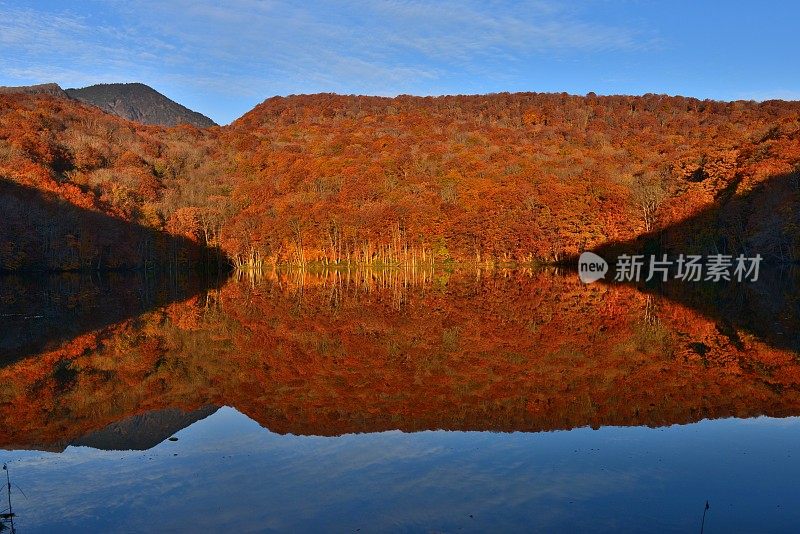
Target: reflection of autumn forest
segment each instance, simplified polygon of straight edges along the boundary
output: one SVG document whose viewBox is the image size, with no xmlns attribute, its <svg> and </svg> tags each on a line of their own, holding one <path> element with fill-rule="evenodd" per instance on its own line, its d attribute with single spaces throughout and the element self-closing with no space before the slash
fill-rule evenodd
<svg viewBox="0 0 800 534">
<path fill-rule="evenodd" d="M 795 351 L 772 348 L 745 330 L 735 334 L 683 305 L 653 297 L 628 286 L 582 285 L 575 277 L 546 272 L 406 272 L 395 270 L 307 275 L 297 272 L 238 279 L 194 297 L 85 334 L 0 369 L 0 422 L 4 429 L 0 446 L 50 448 L 73 441 L 132 415 L 175 407 L 190 412 L 209 406 L 231 405 L 275 432 L 324 435 L 392 429 L 553 430 L 589 425 L 666 425 L 727 416 L 792 415 L 800 412 L 800 368 Z"/>
<path fill-rule="evenodd" d="M 757 246 L 775 260 L 800 260 L 797 238 L 800 147 L 800 104 L 781 102 L 717 102 L 653 95 L 638 97 L 578 97 L 561 94 L 502 94 L 483 96 L 427 98 L 407 97 L 389 98 L 319 95 L 269 99 L 229 126 L 198 129 L 186 126 L 167 129 L 131 123 L 75 102 L 47 96 L 0 95 L 0 177 L 75 206 L 195 242 L 209 250 L 218 248 L 236 264 L 338 262 L 426 264 L 450 260 L 489 263 L 555 260 L 608 242 L 623 241 L 672 225 L 763 186 L 774 176 L 786 177 L 781 185 L 760 196 L 768 213 L 753 220 L 743 205 L 735 218 L 715 219 L 671 239 L 691 242 L 694 250 L 750 251 Z M 0 232 L 0 270 L 134 267 L 176 258 L 175 246 L 162 237 L 153 242 L 140 235 L 108 236 L 105 228 L 50 216 L 47 210 L 14 209 L 15 203 L 5 200 L 3 226 L 17 230 Z"/>
<path fill-rule="evenodd" d="M 273 431 L 323 435 L 392 429 L 552 430 L 588 425 L 666 425 L 722 416 L 795 415 L 800 412 L 796 289 L 771 282 L 746 288 L 664 287 L 668 300 L 648 293 L 652 288 L 580 284 L 575 276 L 516 267 L 568 258 L 585 249 L 646 244 L 684 252 L 761 253 L 772 262 L 800 261 L 800 103 L 711 102 L 679 97 L 578 97 L 556 94 L 502 94 L 470 97 L 390 98 L 319 95 L 269 99 L 230 126 L 207 128 L 142 126 L 75 102 L 42 95 L 0 95 L 0 271 L 82 271 L 43 282 L 4 275 L 0 295 L 7 335 L 0 342 L 0 447 L 50 447 L 105 439 L 104 426 L 165 408 L 200 413 L 229 404 Z M 192 284 L 184 274 L 153 283 L 151 270 L 212 263 L 243 267 L 225 285 Z M 107 283 L 99 271 L 136 270 L 136 282 Z M 317 272 L 283 267 L 314 264 Z"/>
</svg>

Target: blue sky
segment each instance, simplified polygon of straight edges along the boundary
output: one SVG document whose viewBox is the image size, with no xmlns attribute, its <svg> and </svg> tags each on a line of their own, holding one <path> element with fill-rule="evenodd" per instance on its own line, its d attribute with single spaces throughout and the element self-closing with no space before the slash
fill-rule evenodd
<svg viewBox="0 0 800 534">
<path fill-rule="evenodd" d="M 718 99 L 800 99 L 800 41 L 797 37 L 800 4 L 789 2 L 597 0 L 557 1 L 460 1 L 388 0 L 331 2 L 266 0 L 190 1 L 147 0 L 58 2 L 0 2 L 0 85 L 18 85 L 54 81 L 65 87 L 79 87 L 100 82 L 141 81 L 224 125 L 271 95 L 324 92 L 388 95 L 405 94 L 430 95 L 522 91 L 618 94 L 668 93 Z"/>
</svg>

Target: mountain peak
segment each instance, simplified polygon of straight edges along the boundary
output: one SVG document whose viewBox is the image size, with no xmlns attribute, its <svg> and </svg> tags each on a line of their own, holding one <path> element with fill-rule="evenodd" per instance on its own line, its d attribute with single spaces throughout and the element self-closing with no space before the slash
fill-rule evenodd
<svg viewBox="0 0 800 534">
<path fill-rule="evenodd" d="M 145 124 L 168 126 L 174 126 L 180 124 L 188 124 L 203 128 L 216 125 L 213 120 L 174 101 L 147 85 L 137 82 L 131 83 L 117 83 L 99 84 L 77 89 L 66 89 L 66 94 L 72 98 L 98 107 L 105 111 L 127 119 Z"/>
</svg>

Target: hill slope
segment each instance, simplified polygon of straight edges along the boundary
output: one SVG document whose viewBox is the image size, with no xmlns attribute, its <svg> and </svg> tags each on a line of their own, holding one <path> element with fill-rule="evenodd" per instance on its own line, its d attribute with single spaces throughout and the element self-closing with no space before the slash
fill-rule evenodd
<svg viewBox="0 0 800 534">
<path fill-rule="evenodd" d="M 791 102 L 721 102 L 660 95 L 610 96 L 527 93 L 488 95 L 384 98 L 325 94 L 270 98 L 221 132 L 221 150 L 239 155 L 232 167 L 234 200 L 242 205 L 222 226 L 223 243 L 230 256 L 252 262 L 252 256 L 286 262 L 322 261 L 405 262 L 433 255 L 437 261 L 505 261 L 556 260 L 610 242 L 629 240 L 687 219 L 721 201 L 743 194 L 773 177 L 800 172 L 800 104 Z M 790 228 L 799 222 L 791 207 L 798 205 L 798 190 L 786 194 L 772 187 L 776 203 L 768 217 L 726 225 L 712 220 L 702 233 L 686 228 L 683 236 L 692 238 L 691 252 L 762 250 L 784 250 L 777 258 L 800 260 L 800 240 Z M 781 243 L 764 242 L 779 235 Z"/>
<path fill-rule="evenodd" d="M 174 236 L 182 233 L 182 212 L 178 210 L 187 203 L 177 197 L 181 187 L 175 180 L 189 181 L 189 169 L 195 170 L 210 155 L 202 148 L 206 138 L 213 139 L 213 131 L 186 127 L 169 129 L 135 123 L 73 100 L 44 94 L 0 94 L 0 208 L 4 209 L 0 222 L 0 271 L 115 269 L 137 268 L 154 257 L 160 262 L 176 253 Z M 197 248 L 181 237 L 181 251 Z"/>
<path fill-rule="evenodd" d="M 638 97 L 523 93 L 429 98 L 403 96 L 395 98 L 324 95 L 270 98 L 230 126 L 212 129 L 144 127 L 70 100 L 41 95 L 0 95 L 0 177 L 58 196 L 74 204 L 225 252 L 234 263 L 405 263 L 558 261 L 584 250 L 661 233 L 673 253 L 758 252 L 776 261 L 800 261 L 800 104 L 789 102 L 720 102 L 656 95 Z M 40 239 L 31 242 L 0 232 L 0 269 L 15 270 L 30 267 L 30 249 L 51 251 L 50 267 L 83 268 L 126 257 L 124 264 L 137 264 L 138 245 L 127 243 L 130 254 L 114 254 L 62 220 L 67 241 L 53 237 L 43 220 Z M 20 213 L 19 228 L 33 228 Z"/>
<path fill-rule="evenodd" d="M 66 94 L 73 98 L 82 102 L 94 105 L 106 111 L 127 119 L 146 124 L 154 125 L 171 126 L 179 124 L 188 124 L 203 128 L 216 125 L 211 119 L 197 112 L 191 110 L 175 102 L 148 86 L 140 83 L 118 83 L 116 84 L 100 84 L 78 89 L 67 89 Z"/>
</svg>

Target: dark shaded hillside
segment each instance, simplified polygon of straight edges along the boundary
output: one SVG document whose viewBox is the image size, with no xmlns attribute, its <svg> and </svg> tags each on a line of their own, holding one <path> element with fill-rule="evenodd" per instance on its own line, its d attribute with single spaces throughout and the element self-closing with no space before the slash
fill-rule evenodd
<svg viewBox="0 0 800 534">
<path fill-rule="evenodd" d="M 161 265 L 188 265 L 203 261 L 205 253 L 202 246 L 190 239 L 170 234 L 63 201 L 58 195 L 18 184 L 0 177 L 0 210 L 4 215 L 0 221 L 0 273 L 14 271 L 91 271 L 146 269 Z"/>
<path fill-rule="evenodd" d="M 13 272 L 39 272 L 137 270 L 168 270 L 173 273 L 197 270 L 202 266 L 211 271 L 220 270 L 225 262 L 218 250 L 213 250 L 188 237 L 158 230 L 138 223 L 114 217 L 100 211 L 80 207 L 65 200 L 57 194 L 21 185 L 0 176 L 0 210 L 4 215 L 0 220 L 0 273 Z"/>
<path fill-rule="evenodd" d="M 184 126 L 168 129 L 134 123 L 72 100 L 40 95 L 11 94 L 0 96 L 0 205 L 4 210 L 0 225 L 0 271 L 124 269 L 163 266 L 183 259 L 194 261 L 203 257 L 193 254 L 209 248 L 201 244 L 194 211 L 183 209 L 187 204 L 184 196 L 198 197 L 189 182 L 200 162 L 208 158 L 207 140 L 213 132 Z"/>
<path fill-rule="evenodd" d="M 591 250 L 609 263 L 609 271 L 599 284 L 632 285 L 642 292 L 662 296 L 707 317 L 741 352 L 740 336 L 746 331 L 775 348 L 800 353 L 800 279 L 797 265 L 800 249 L 800 170 L 768 178 L 749 187 L 736 178 L 729 189 L 704 209 L 685 219 L 627 241 L 609 242 Z M 705 259 L 706 267 L 710 259 L 718 254 L 730 257 L 731 266 L 725 279 L 709 280 L 707 267 L 697 279 L 679 280 L 677 260 L 681 256 L 697 255 Z M 642 255 L 641 275 L 638 280 L 620 282 L 616 278 L 619 273 L 619 258 L 623 255 Z M 735 270 L 739 254 L 749 259 L 757 254 L 762 258 L 757 277 L 751 274 L 739 280 Z M 661 260 L 664 256 L 673 264 L 665 281 L 660 271 L 651 272 L 650 259 Z M 565 268 L 577 274 L 578 256 L 571 256 L 562 263 Z M 701 343 L 694 348 L 701 353 L 709 349 Z"/>
<path fill-rule="evenodd" d="M 127 119 L 145 124 L 167 126 L 174 126 L 180 124 L 188 124 L 199 127 L 209 127 L 215 125 L 214 121 L 203 115 L 177 103 L 148 86 L 140 83 L 117 83 L 115 84 L 100 84 L 78 89 L 67 89 L 66 94 L 72 98 L 88 104 L 94 105 L 105 111 Z"/>
</svg>

